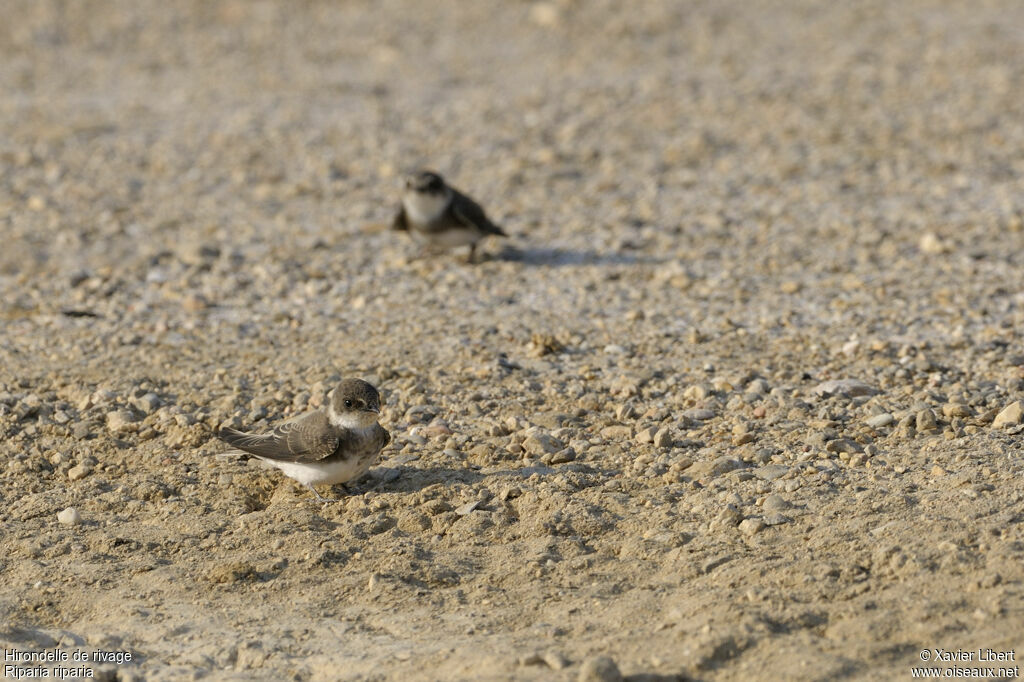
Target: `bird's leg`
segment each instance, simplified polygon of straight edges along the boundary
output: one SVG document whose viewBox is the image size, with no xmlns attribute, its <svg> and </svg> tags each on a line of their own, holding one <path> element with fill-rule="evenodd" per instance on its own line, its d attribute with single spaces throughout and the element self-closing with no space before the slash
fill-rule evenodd
<svg viewBox="0 0 1024 682">
<path fill-rule="evenodd" d="M 467 263 L 472 264 L 476 261 L 475 260 L 476 242 L 470 244 L 469 252 L 467 258 Z"/>
<path fill-rule="evenodd" d="M 325 503 L 335 502 L 339 500 L 336 499 L 331 499 L 322 497 L 316 490 L 314 486 L 310 484 L 305 484 L 308 489 L 314 494 L 318 501 L 318 502 Z"/>
<path fill-rule="evenodd" d="M 425 242 L 419 249 L 413 259 L 417 261 L 429 260 L 433 257 L 437 256 L 443 252 L 441 248 Z"/>
</svg>

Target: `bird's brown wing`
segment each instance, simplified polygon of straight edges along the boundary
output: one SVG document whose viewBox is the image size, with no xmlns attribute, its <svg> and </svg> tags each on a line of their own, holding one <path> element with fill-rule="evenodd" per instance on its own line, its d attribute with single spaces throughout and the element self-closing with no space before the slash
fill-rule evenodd
<svg viewBox="0 0 1024 682">
<path fill-rule="evenodd" d="M 404 231 L 408 230 L 408 222 L 404 206 L 400 206 L 398 212 L 392 220 L 391 228 L 394 230 Z"/>
<path fill-rule="evenodd" d="M 379 449 L 382 449 L 390 443 L 392 439 L 389 432 L 378 424 L 376 424 L 375 430 L 377 438 L 377 442 L 379 445 Z"/>
<path fill-rule="evenodd" d="M 262 458 L 287 462 L 310 463 L 319 461 L 331 455 L 337 450 L 340 440 L 339 430 L 332 426 L 323 412 L 316 411 L 307 413 L 280 425 L 267 434 L 248 434 L 232 429 L 223 429 L 218 433 L 218 437 L 234 447 Z"/>
<path fill-rule="evenodd" d="M 453 195 L 451 206 L 452 214 L 459 222 L 468 227 L 474 228 L 485 234 L 508 236 L 505 232 L 488 218 L 480 205 L 470 198 L 456 190 L 452 189 Z"/>
</svg>

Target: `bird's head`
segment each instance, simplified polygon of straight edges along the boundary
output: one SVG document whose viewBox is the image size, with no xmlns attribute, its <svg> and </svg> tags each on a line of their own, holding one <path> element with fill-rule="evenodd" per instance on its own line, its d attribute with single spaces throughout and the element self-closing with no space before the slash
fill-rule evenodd
<svg viewBox="0 0 1024 682">
<path fill-rule="evenodd" d="M 379 419 L 381 404 L 380 395 L 376 388 L 362 379 L 344 379 L 334 390 L 331 397 L 328 414 L 332 423 L 343 428 L 365 428 L 373 425 Z"/>
</svg>

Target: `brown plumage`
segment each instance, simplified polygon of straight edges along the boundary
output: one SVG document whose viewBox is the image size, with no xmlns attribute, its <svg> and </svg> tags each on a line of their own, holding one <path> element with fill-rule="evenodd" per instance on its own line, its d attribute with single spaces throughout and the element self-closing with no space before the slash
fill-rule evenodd
<svg viewBox="0 0 1024 682">
<path fill-rule="evenodd" d="M 280 469 L 288 476 L 307 486 L 319 500 L 324 501 L 313 485 L 332 485 L 355 479 L 367 471 L 378 459 L 381 451 L 391 440 L 390 433 L 377 423 L 380 409 L 379 393 L 373 386 L 359 379 L 346 379 L 333 391 L 328 409 L 308 412 L 284 423 L 265 434 L 251 434 L 228 428 L 221 430 L 217 436 L 234 447 L 253 455 Z"/>
<path fill-rule="evenodd" d="M 490 220 L 481 206 L 471 198 L 447 184 L 439 174 L 431 171 L 420 171 L 407 178 L 405 190 L 399 210 L 392 223 L 394 229 L 407 232 L 433 247 L 450 248 L 466 245 L 470 246 L 469 261 L 473 260 L 477 243 L 486 236 L 507 236 L 503 229 Z"/>
</svg>

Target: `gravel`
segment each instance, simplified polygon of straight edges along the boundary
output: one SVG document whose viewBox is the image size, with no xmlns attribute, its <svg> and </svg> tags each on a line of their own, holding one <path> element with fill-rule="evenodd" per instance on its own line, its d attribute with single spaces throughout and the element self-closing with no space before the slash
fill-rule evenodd
<svg viewBox="0 0 1024 682">
<path fill-rule="evenodd" d="M 0 25 L 0 224 L 0 413 L 3 646 L 19 647 L 59 628 L 82 640 L 140 652 L 117 676 L 162 680 L 201 677 L 334 679 L 341 662 L 352 678 L 451 679 L 502 677 L 523 652 L 559 652 L 571 678 L 603 651 L 638 678 L 898 678 L 925 646 L 995 646 L 1018 640 L 1024 539 L 1016 515 L 1022 501 L 1024 208 L 1024 60 L 1014 28 L 1024 22 L 1020 3 L 847 3 L 645 2 L 625 12 L 615 2 L 389 3 L 105 3 L 14 0 Z M 340 376 L 363 376 L 383 391 L 382 422 L 395 437 L 379 466 L 320 506 L 280 472 L 232 455 L 213 436 L 225 424 L 263 429 L 315 406 Z M 388 230 L 406 169 L 431 166 L 478 200 L 511 237 L 484 242 L 474 266 L 457 253 L 430 254 Z M 513 675 L 542 680 L 555 668 L 542 654 Z M 73 528 L 52 519 L 72 506 L 89 520 Z M 969 623 L 971 641 L 949 641 Z"/>
</svg>

